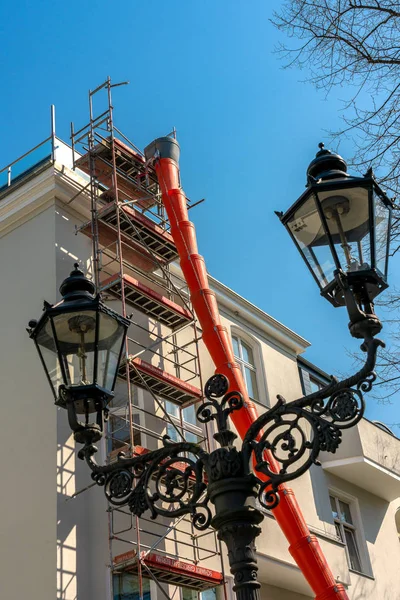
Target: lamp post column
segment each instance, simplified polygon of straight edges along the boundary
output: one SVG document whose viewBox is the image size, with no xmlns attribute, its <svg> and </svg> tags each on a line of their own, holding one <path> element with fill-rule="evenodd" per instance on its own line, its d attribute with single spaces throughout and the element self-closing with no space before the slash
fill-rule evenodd
<svg viewBox="0 0 400 600">
<path fill-rule="evenodd" d="M 230 446 L 220 448 L 211 453 L 205 463 L 208 480 L 208 495 L 215 508 L 215 515 L 211 522 L 218 534 L 218 538 L 226 544 L 230 569 L 234 579 L 234 590 L 237 596 L 237 600 L 260 600 L 259 590 L 261 586 L 257 579 L 258 570 L 255 543 L 255 539 L 261 532 L 260 524 L 264 518 L 262 513 L 255 506 L 255 499 L 258 493 L 259 483 L 255 476 L 248 472 L 248 456 L 246 461 L 243 452 L 237 451 L 235 447 Z"/>
</svg>

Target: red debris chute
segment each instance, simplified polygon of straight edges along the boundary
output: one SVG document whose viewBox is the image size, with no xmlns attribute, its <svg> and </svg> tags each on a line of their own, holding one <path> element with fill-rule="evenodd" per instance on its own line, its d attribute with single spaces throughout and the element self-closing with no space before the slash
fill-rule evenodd
<svg viewBox="0 0 400 600">
<path fill-rule="evenodd" d="M 231 418 L 239 434 L 243 439 L 249 427 L 258 416 L 254 403 L 250 401 L 240 368 L 235 362 L 232 345 L 227 329 L 221 325 L 219 311 L 214 292 L 210 289 L 204 259 L 198 252 L 195 229 L 194 225 L 188 218 L 186 197 L 180 185 L 179 160 L 179 145 L 175 138 L 163 137 L 155 140 L 145 150 L 146 159 L 155 158 L 155 168 L 162 195 L 162 200 L 170 222 L 171 232 L 180 257 L 180 265 L 190 291 L 191 301 L 203 331 L 202 337 L 215 365 L 217 373 L 224 374 L 228 378 L 230 390 L 239 390 L 245 400 L 243 409 L 232 413 Z M 289 550 L 316 595 L 316 600 L 349 600 L 344 587 L 336 582 L 330 569 L 316 537 L 311 535 L 292 490 L 281 484 L 280 489 L 280 504 L 272 511 L 289 543 Z M 269 454 L 270 465 L 279 470 L 279 466 Z M 264 478 L 260 472 L 259 477 Z"/>
</svg>

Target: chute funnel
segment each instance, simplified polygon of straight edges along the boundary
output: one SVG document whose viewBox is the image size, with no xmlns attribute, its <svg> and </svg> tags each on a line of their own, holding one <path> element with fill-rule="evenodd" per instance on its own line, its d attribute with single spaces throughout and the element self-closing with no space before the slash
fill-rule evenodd
<svg viewBox="0 0 400 600">
<path fill-rule="evenodd" d="M 170 159 L 174 161 L 178 164 L 180 155 L 180 149 L 179 144 L 175 138 L 170 136 L 165 136 L 156 139 L 147 146 L 144 150 L 146 160 L 149 160 L 155 157 L 164 159 L 165 158 Z"/>
</svg>

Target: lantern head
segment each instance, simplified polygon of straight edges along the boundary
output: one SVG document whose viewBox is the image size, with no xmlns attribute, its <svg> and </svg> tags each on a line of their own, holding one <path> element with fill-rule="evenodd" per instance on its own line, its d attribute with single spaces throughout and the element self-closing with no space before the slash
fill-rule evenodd
<svg viewBox="0 0 400 600">
<path fill-rule="evenodd" d="M 335 306 L 342 306 L 346 304 L 345 296 L 340 276 L 344 278 L 361 305 L 371 304 L 376 296 L 388 286 L 387 277 L 392 203 L 376 181 L 371 170 L 363 177 L 348 176 L 346 163 L 342 157 L 327 150 L 320 143 L 320 149 L 315 158 L 308 167 L 306 190 L 285 214 L 277 213 L 296 245 L 320 289 L 322 295 Z"/>
<path fill-rule="evenodd" d="M 71 426 L 76 433 L 81 431 L 82 426 L 92 430 L 94 439 L 101 436 L 103 414 L 114 393 L 115 384 L 129 324 L 129 320 L 108 308 L 95 293 L 95 287 L 92 281 L 86 278 L 79 268 L 79 264 L 75 262 L 75 268 L 59 287 L 63 299 L 54 306 L 44 302 L 44 311 L 39 321 L 31 321 L 29 333 L 35 343 L 53 393 L 57 405 L 68 409 Z M 96 413 L 96 425 L 89 425 L 89 417 L 92 413 Z M 77 414 L 85 415 L 85 424 L 77 421 Z"/>
</svg>

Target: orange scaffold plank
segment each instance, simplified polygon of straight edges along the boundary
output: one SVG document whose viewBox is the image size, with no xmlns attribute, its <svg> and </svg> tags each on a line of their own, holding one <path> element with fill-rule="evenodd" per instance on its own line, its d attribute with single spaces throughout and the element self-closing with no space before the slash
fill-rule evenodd
<svg viewBox="0 0 400 600">
<path fill-rule="evenodd" d="M 215 295 L 209 287 L 204 259 L 198 253 L 194 224 L 188 218 L 186 197 L 180 186 L 179 162 L 179 146 L 176 140 L 170 137 L 157 139 L 145 149 L 146 159 L 156 157 L 155 168 L 162 194 L 162 199 L 170 222 L 171 232 L 178 250 L 182 270 L 190 291 L 192 303 L 203 331 L 203 340 L 215 364 L 216 372 L 224 374 L 228 379 L 231 390 L 239 390 L 244 398 L 244 408 L 230 415 L 240 436 L 244 437 L 249 427 L 258 416 L 255 405 L 249 399 L 239 366 L 235 362 L 231 341 L 226 328 L 221 325 L 219 312 Z M 314 593 L 316 600 L 348 600 L 345 588 L 336 582 L 316 537 L 311 535 L 292 490 L 284 485 L 280 485 L 280 502 L 273 513 L 289 543 L 289 551 L 303 573 Z M 279 466 L 269 454 L 270 465 L 278 471 Z M 259 478 L 264 476 L 259 472 Z"/>
</svg>

